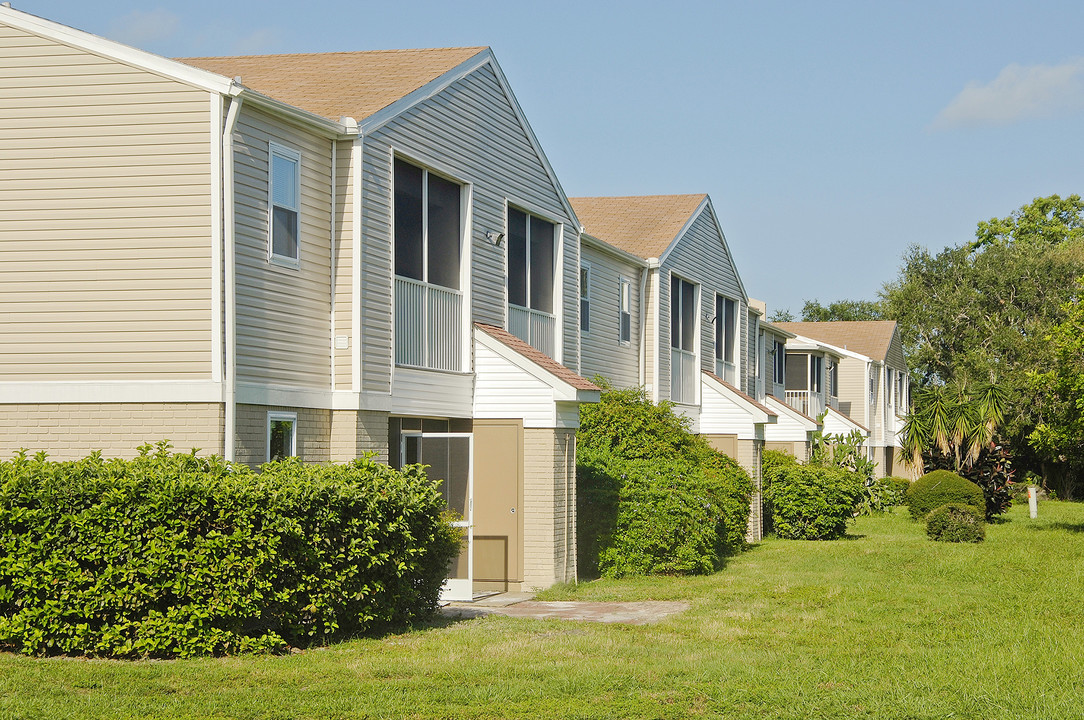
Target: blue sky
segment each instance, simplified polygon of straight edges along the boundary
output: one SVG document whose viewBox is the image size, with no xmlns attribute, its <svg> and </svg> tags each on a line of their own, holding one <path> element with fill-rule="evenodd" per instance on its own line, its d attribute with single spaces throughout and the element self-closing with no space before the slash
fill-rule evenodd
<svg viewBox="0 0 1084 720">
<path fill-rule="evenodd" d="M 873 298 L 883 283 L 895 277 L 903 251 L 913 242 L 933 249 L 970 240 L 978 221 L 1005 215 L 1039 195 L 1080 193 L 1084 186 L 1084 2 L 615 2 L 351 2 L 253 0 L 176 2 L 13 0 L 16 8 L 168 56 L 491 45 L 569 196 L 709 192 L 750 295 L 798 312 L 804 299 Z"/>
</svg>

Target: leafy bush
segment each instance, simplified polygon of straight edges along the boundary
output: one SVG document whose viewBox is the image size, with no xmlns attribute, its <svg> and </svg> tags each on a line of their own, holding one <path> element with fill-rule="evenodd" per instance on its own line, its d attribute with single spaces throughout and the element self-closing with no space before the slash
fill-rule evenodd
<svg viewBox="0 0 1084 720">
<path fill-rule="evenodd" d="M 910 481 L 904 478 L 894 477 L 887 477 L 883 478 L 867 480 L 864 484 L 862 496 L 856 508 L 858 514 L 867 515 L 879 512 L 886 512 L 892 508 L 903 504 L 906 491 L 910 485 Z"/>
<path fill-rule="evenodd" d="M 982 489 L 975 484 L 948 470 L 935 470 L 922 476 L 911 485 L 906 494 L 905 501 L 912 517 L 917 520 L 925 517 L 934 509 L 950 503 L 969 505 L 984 511 L 986 503 Z"/>
<path fill-rule="evenodd" d="M 0 641 L 0 647 L 32 654 L 62 653 L 120 657 L 168 657 L 284 649 L 287 644 L 306 645 L 409 621 L 433 611 L 447 567 L 458 551 L 459 535 L 441 517 L 442 497 L 417 466 L 398 472 L 365 457 L 347 465 L 305 466 L 295 459 L 266 464 L 259 475 L 242 465 L 170 452 L 166 442 L 143 447 L 135 460 L 103 460 L 98 453 L 77 462 L 47 462 L 42 454 L 30 460 L 23 452 L 0 465 Z"/>
<path fill-rule="evenodd" d="M 950 542 L 982 542 L 985 537 L 985 521 L 984 512 L 972 505 L 952 503 L 937 508 L 930 512 L 926 519 L 927 533 L 930 538 L 937 541 Z"/>
<path fill-rule="evenodd" d="M 862 496 L 863 482 L 861 476 L 846 469 L 813 465 L 803 465 L 790 455 L 768 450 L 764 455 L 764 500 L 771 528 L 781 538 L 814 540 L 839 538 L 845 533 L 848 521 L 853 517 L 856 504 Z"/>
<path fill-rule="evenodd" d="M 1016 473 L 1012 456 L 1004 444 L 991 443 L 989 446 L 982 448 L 974 462 L 969 465 L 962 465 L 958 471 L 952 459 L 936 453 L 925 453 L 923 456 L 925 473 L 935 470 L 946 470 L 953 471 L 981 488 L 985 498 L 985 514 L 987 519 L 1002 513 L 1012 505 L 1012 491 Z"/>
<path fill-rule="evenodd" d="M 601 574 L 609 576 L 650 573 L 685 574 L 710 572 L 719 567 L 724 556 L 743 548 L 753 487 L 748 475 L 735 461 L 713 450 L 704 439 L 688 432 L 688 421 L 674 414 L 669 404 L 653 404 L 641 389 L 618 390 L 606 389 L 600 403 L 581 409 L 581 425 L 577 438 L 578 568 L 582 576 Z"/>
</svg>

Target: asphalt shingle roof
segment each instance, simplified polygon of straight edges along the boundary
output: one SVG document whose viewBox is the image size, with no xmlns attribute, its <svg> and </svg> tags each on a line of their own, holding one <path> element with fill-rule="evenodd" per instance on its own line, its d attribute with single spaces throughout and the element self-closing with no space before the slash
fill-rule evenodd
<svg viewBox="0 0 1084 720">
<path fill-rule="evenodd" d="M 834 321 L 832 322 L 778 322 L 773 324 L 790 332 L 858 353 L 882 362 L 887 358 L 897 324 L 896 321 Z"/>
<path fill-rule="evenodd" d="M 543 353 L 521 339 L 503 329 L 496 326 L 475 322 L 475 326 L 506 346 L 547 371 L 569 385 L 579 390 L 596 391 L 602 390 L 598 386 Z"/>
<path fill-rule="evenodd" d="M 705 194 L 667 195 L 610 197 L 582 197 L 569 199 L 577 216 L 588 234 L 624 251 L 642 258 L 660 257 L 706 198 Z"/>
</svg>

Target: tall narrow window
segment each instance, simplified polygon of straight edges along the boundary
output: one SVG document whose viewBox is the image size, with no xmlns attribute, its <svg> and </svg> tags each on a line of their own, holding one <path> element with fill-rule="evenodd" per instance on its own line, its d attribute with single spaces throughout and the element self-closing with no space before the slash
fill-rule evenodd
<svg viewBox="0 0 1084 720">
<path fill-rule="evenodd" d="M 586 265 L 582 265 L 580 269 L 580 327 L 582 332 L 590 332 L 590 308 L 591 286 L 591 276 L 590 267 Z"/>
<path fill-rule="evenodd" d="M 508 214 L 507 251 L 507 287 L 509 307 L 508 328 L 511 333 L 552 357 L 555 352 L 556 320 L 554 310 L 557 226 L 539 217 L 510 206 L 506 209 Z"/>
<path fill-rule="evenodd" d="M 619 281 L 619 342 L 627 343 L 631 342 L 631 283 L 628 279 L 622 278 Z"/>
<path fill-rule="evenodd" d="M 696 352 L 697 290 L 695 285 L 671 274 L 670 312 L 671 316 L 671 399 L 675 403 L 696 404 L 697 388 L 699 384 L 699 370 Z"/>
<path fill-rule="evenodd" d="M 868 401 L 870 405 L 874 405 L 876 401 L 877 385 L 877 367 L 871 364 L 869 371 L 869 383 L 868 385 L 869 397 Z"/>
<path fill-rule="evenodd" d="M 462 316 L 461 271 L 463 211 L 462 204 L 462 188 L 459 184 L 399 159 L 394 160 L 394 208 L 395 336 L 396 364 L 446 370 L 459 370 L 462 353 Z"/>
<path fill-rule="evenodd" d="M 269 260 L 289 264 L 296 264 L 299 260 L 299 237 L 298 233 L 300 201 L 300 154 L 293 150 L 271 143 L 270 148 L 270 217 Z"/>
<path fill-rule="evenodd" d="M 725 380 L 732 383 L 736 382 L 736 367 L 735 356 L 737 329 L 737 303 L 733 300 L 717 294 L 715 300 L 715 345 L 716 373 Z"/>
<path fill-rule="evenodd" d="M 838 397 L 838 363 L 830 360 L 829 359 L 827 368 L 828 382 L 828 393 L 830 397 Z"/>
<path fill-rule="evenodd" d="M 783 342 L 775 340 L 773 350 L 773 380 L 775 384 L 782 385 L 785 383 L 785 365 L 786 361 L 785 352 L 785 346 Z"/>
<path fill-rule="evenodd" d="M 280 460 L 284 458 L 296 456 L 296 433 L 297 415 L 293 413 L 269 412 L 268 416 L 267 429 L 267 461 Z"/>
<path fill-rule="evenodd" d="M 823 358 L 820 356 L 814 356 L 810 355 L 810 390 L 816 393 L 822 392 L 823 364 Z"/>
</svg>

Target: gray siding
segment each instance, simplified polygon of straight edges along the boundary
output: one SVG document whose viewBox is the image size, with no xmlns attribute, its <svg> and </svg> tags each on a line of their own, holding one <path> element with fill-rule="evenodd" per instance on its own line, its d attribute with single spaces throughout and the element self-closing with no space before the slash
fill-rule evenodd
<svg viewBox="0 0 1084 720">
<path fill-rule="evenodd" d="M 579 230 L 565 208 L 492 68 L 486 65 L 390 121 L 364 139 L 362 254 L 364 267 L 362 317 L 366 333 L 362 360 L 363 390 L 388 392 L 392 360 L 392 211 L 391 172 L 394 151 L 423 164 L 431 163 L 435 169 L 473 188 L 468 255 L 471 263 L 471 320 L 505 327 L 505 246 L 496 247 L 485 238 L 486 230 L 506 230 L 506 204 L 511 201 L 563 225 L 563 358 L 557 358 L 576 371 L 579 367 L 578 304 Z"/>
<path fill-rule="evenodd" d="M 700 330 L 700 368 L 714 372 L 714 327 L 709 323 L 715 314 L 714 305 L 716 292 L 737 301 L 740 342 L 736 353 L 740 364 L 738 387 L 748 387 L 751 370 L 747 360 L 750 351 L 747 298 L 743 294 L 737 270 L 727 250 L 709 205 L 701 211 L 660 266 L 660 330 L 658 350 L 660 369 L 660 386 L 665 391 L 659 396 L 669 399 L 670 347 L 670 275 L 673 273 L 700 285 L 700 309 L 698 321 Z"/>
<path fill-rule="evenodd" d="M 242 109 L 235 134 L 237 299 L 237 380 L 262 384 L 330 388 L 331 342 L 331 142 L 246 105 Z M 301 207 L 299 217 L 299 269 L 271 264 L 268 259 L 268 173 L 270 141 L 301 152 Z"/>
<path fill-rule="evenodd" d="M 632 387 L 639 384 L 640 310 L 639 291 L 641 268 L 612 254 L 584 245 L 582 249 L 583 261 L 590 265 L 591 281 L 590 309 L 591 319 L 589 331 L 581 334 L 581 373 L 590 378 L 597 374 L 606 378 L 616 387 Z M 629 280 L 631 301 L 631 343 L 619 343 L 620 282 L 622 278 Z"/>
</svg>

